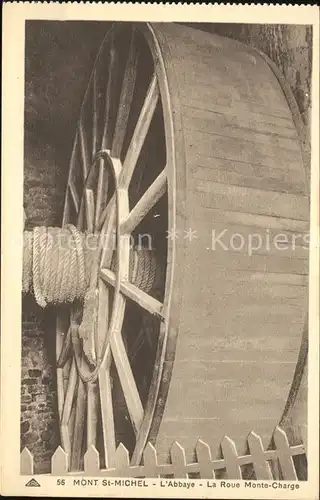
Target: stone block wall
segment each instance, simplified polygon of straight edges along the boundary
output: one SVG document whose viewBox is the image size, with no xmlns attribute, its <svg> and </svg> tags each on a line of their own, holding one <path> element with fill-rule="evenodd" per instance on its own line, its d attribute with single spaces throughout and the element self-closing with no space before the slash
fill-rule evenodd
<svg viewBox="0 0 320 500">
<path fill-rule="evenodd" d="M 25 446 L 34 454 L 36 473 L 49 472 L 52 451 L 59 445 L 59 435 L 56 399 L 56 390 L 52 341 L 48 334 L 52 328 L 50 328 L 50 314 L 45 314 L 37 305 L 32 297 L 26 297 L 23 304 L 22 325 L 22 359 L 21 382 L 21 449 Z"/>
</svg>

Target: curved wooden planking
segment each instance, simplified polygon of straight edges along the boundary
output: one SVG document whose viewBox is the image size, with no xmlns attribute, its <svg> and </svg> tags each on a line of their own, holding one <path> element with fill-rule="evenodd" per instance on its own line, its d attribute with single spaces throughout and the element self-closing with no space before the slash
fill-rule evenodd
<svg viewBox="0 0 320 500">
<path fill-rule="evenodd" d="M 244 452 L 245 438 L 253 427 L 267 445 L 274 427 L 280 421 L 295 370 L 307 305 L 307 251 L 300 241 L 295 250 L 269 251 L 263 248 L 249 258 L 247 248 L 239 250 L 212 249 L 212 230 L 226 230 L 229 236 L 239 232 L 247 239 L 250 233 L 284 232 L 288 235 L 308 231 L 309 208 L 305 174 L 298 137 L 286 99 L 278 81 L 265 60 L 238 42 L 175 24 L 157 24 L 142 27 L 165 81 L 160 86 L 167 132 L 167 148 L 173 159 L 169 208 L 170 223 L 183 235 L 186 228 L 197 230 L 197 238 L 190 243 L 182 236 L 172 243 L 173 258 L 168 267 L 170 294 L 168 334 L 163 343 L 155 385 L 157 397 L 149 407 L 149 439 L 155 441 L 164 460 L 174 439 L 186 447 L 189 460 L 197 439 L 201 438 L 210 444 L 214 454 L 223 435 L 228 434 L 235 440 L 239 452 Z"/>
</svg>

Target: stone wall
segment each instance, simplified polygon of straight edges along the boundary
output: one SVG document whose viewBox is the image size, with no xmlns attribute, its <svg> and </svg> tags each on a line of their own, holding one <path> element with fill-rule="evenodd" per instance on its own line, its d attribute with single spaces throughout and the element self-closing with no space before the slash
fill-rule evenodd
<svg viewBox="0 0 320 500">
<path fill-rule="evenodd" d="M 54 364 L 52 342 L 54 338 L 50 333 L 50 312 L 43 313 L 37 305 L 32 297 L 24 298 L 22 321 L 23 325 L 22 346 L 21 400 L 21 447 L 27 446 L 33 453 L 37 472 L 48 472 L 52 450 L 56 448 L 59 443 L 58 421 L 57 416 Z"/>
</svg>

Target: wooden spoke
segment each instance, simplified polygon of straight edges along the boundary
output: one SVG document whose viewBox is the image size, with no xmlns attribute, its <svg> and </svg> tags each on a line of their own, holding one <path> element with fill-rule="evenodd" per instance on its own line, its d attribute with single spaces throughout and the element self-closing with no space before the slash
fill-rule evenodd
<svg viewBox="0 0 320 500">
<path fill-rule="evenodd" d="M 74 184 L 72 181 L 71 182 L 70 180 L 68 185 L 71 196 L 76 212 L 78 213 L 80 204 L 79 198 Z"/>
<path fill-rule="evenodd" d="M 99 371 L 98 377 L 99 387 L 99 391 L 101 408 L 102 426 L 104 449 L 106 465 L 107 468 L 114 466 L 114 460 L 116 449 L 113 406 L 112 395 L 112 390 L 109 369 L 102 366 Z"/>
<path fill-rule="evenodd" d="M 78 132 L 77 130 L 74 141 L 73 146 L 70 163 L 70 167 L 69 173 L 68 184 L 70 187 L 70 183 L 73 182 L 73 178 L 74 170 L 76 167 L 76 155 L 78 143 Z M 68 204 L 69 196 L 66 196 L 64 210 L 62 226 L 66 224 L 69 216 L 69 211 Z"/>
<path fill-rule="evenodd" d="M 80 208 L 78 213 L 77 222 L 77 228 L 81 230 L 84 230 L 85 228 L 85 220 L 86 222 L 85 215 L 84 203 L 82 201 L 80 204 Z"/>
<path fill-rule="evenodd" d="M 94 217 L 95 211 L 94 196 L 93 191 L 90 189 L 85 189 L 85 210 L 86 214 L 87 228 L 90 233 L 94 232 L 93 231 L 94 225 Z"/>
<path fill-rule="evenodd" d="M 166 190 L 166 182 L 167 180 L 166 169 L 164 169 L 155 180 L 143 195 L 129 214 L 127 218 L 123 222 L 120 229 L 122 234 L 131 233 L 139 224 L 152 208 L 164 194 Z"/>
<path fill-rule="evenodd" d="M 69 327 L 66 334 L 63 335 L 64 339 L 60 349 L 60 354 L 58 358 L 57 359 L 57 366 L 62 369 L 68 360 L 70 355 L 71 341 L 71 336 L 70 327 Z"/>
<path fill-rule="evenodd" d="M 108 316 L 109 310 L 109 291 L 108 287 L 104 283 L 99 280 L 98 289 L 99 293 L 99 297 L 98 312 L 96 333 L 97 337 L 95 340 L 96 342 L 96 348 L 97 358 L 99 358 L 102 352 L 103 342 L 107 333 L 109 324 L 109 320 Z"/>
<path fill-rule="evenodd" d="M 125 309 L 125 297 L 121 295 L 118 298 L 117 308 L 115 312 L 113 321 L 110 327 L 111 332 L 110 341 L 111 349 L 119 377 L 126 403 L 134 429 L 137 431 L 142 423 L 143 415 L 143 409 L 138 390 L 134 378 L 123 341 L 121 333 Z"/>
<path fill-rule="evenodd" d="M 76 410 L 74 428 L 72 448 L 71 459 L 71 466 L 72 470 L 79 470 L 80 468 L 81 453 L 83 441 L 85 420 L 86 408 L 86 393 L 84 384 L 80 378 L 79 380 L 78 389 L 76 401 Z"/>
<path fill-rule="evenodd" d="M 134 430 L 138 432 L 142 422 L 143 416 L 143 409 L 138 390 L 134 378 L 121 334 L 125 310 L 126 301 L 124 295 L 119 295 L 117 291 L 114 300 L 114 307 L 109 328 L 110 332 L 110 345 L 124 395 Z M 128 279 L 129 263 L 129 259 L 130 243 L 127 237 L 123 241 L 119 242 L 118 266 L 121 279 Z M 118 197 L 120 220 L 128 214 L 129 207 L 128 202 L 128 195 L 127 190 L 120 189 L 118 193 Z M 110 360 L 110 350 L 108 356 Z"/>
<path fill-rule="evenodd" d="M 114 460 L 116 448 L 113 407 L 111 383 L 109 370 L 110 366 L 110 362 L 105 362 L 100 368 L 98 375 L 99 394 L 101 410 L 102 427 L 104 451 L 105 455 L 106 467 L 110 467 L 114 465 Z M 97 341 L 96 350 L 99 356 L 101 353 L 102 344 L 107 333 L 109 320 L 108 316 L 109 304 L 109 291 L 107 286 L 99 280 L 99 305 L 98 312 L 97 335 Z M 108 266 L 110 266 L 112 255 L 112 248 L 104 249 L 106 252 L 102 257 Z M 110 358 L 110 345 L 107 348 L 107 358 Z M 108 226 L 107 237 L 108 239 L 108 231 L 113 226 Z"/>
<path fill-rule="evenodd" d="M 98 388 L 97 383 L 89 383 L 87 387 L 87 447 L 88 449 L 91 445 L 96 446 L 97 431 L 98 415 Z"/>
<path fill-rule="evenodd" d="M 114 248 L 113 247 L 113 234 L 115 217 L 116 213 L 115 208 L 115 198 L 113 197 L 110 201 L 107 207 L 108 209 L 106 217 L 104 221 L 103 228 L 106 227 L 106 231 L 102 233 L 103 242 L 103 246 L 101 258 L 101 265 L 108 267 L 110 267 L 112 257 Z"/>
<path fill-rule="evenodd" d="M 61 419 L 63 407 L 64 395 L 64 379 L 63 368 L 57 368 L 57 392 L 58 406 L 58 410 L 59 418 Z"/>
<path fill-rule="evenodd" d="M 111 152 L 111 156 L 118 158 L 120 157 L 127 126 L 134 90 L 137 70 L 138 54 L 137 46 L 134 41 L 134 33 L 133 31 L 129 50 L 129 54 L 126 65 L 122 85 L 118 109 Z"/>
<path fill-rule="evenodd" d="M 74 358 L 70 369 L 68 384 L 63 408 L 63 412 L 61 420 L 61 436 L 62 446 L 65 452 L 70 456 L 71 450 L 71 443 L 68 425 L 70 417 L 75 394 L 77 380 L 77 376 L 76 363 Z"/>
<path fill-rule="evenodd" d="M 107 188 L 107 184 L 106 179 L 108 175 L 107 171 L 105 174 L 104 160 L 100 158 L 99 160 L 98 173 L 98 177 L 96 197 L 96 206 L 94 226 L 95 230 L 98 230 L 99 226 L 100 217 L 101 211 L 101 206 L 103 198 L 103 191 L 108 189 Z"/>
<path fill-rule="evenodd" d="M 158 84 L 156 75 L 154 74 L 151 80 L 145 100 L 139 117 L 124 161 L 121 179 L 121 186 L 128 188 L 139 156 L 150 126 L 151 121 L 155 111 L 159 96 Z"/>
<path fill-rule="evenodd" d="M 57 388 L 58 406 L 58 410 L 60 421 L 62 417 L 63 406 L 65 398 L 64 377 L 64 372 L 63 368 L 65 361 L 61 364 L 61 358 L 64 358 L 69 346 L 69 330 L 66 324 L 66 317 L 60 313 L 57 317 L 56 326 L 56 350 L 57 372 Z"/>
<path fill-rule="evenodd" d="M 77 378 L 77 374 L 75 358 L 74 360 L 73 358 L 70 370 L 68 383 L 65 400 L 64 402 L 62 420 L 63 425 L 67 425 L 70 417 L 72 404 L 74 396 L 76 386 Z"/>
<path fill-rule="evenodd" d="M 105 218 L 110 208 L 110 204 L 108 203 L 101 212 L 99 220 L 99 224 L 98 226 L 100 230 L 103 223 Z"/>
<path fill-rule="evenodd" d="M 111 342 L 111 348 L 125 399 L 126 403 L 134 429 L 136 434 L 138 432 L 141 426 L 144 414 L 143 408 L 137 387 L 134 378 L 124 344 L 121 336 L 121 332 L 116 332 Z"/>
<path fill-rule="evenodd" d="M 86 179 L 88 174 L 89 168 L 89 158 L 86 140 L 83 122 L 81 119 L 78 126 L 79 131 L 79 135 L 81 152 L 82 162 L 83 174 L 84 182 Z"/>
<path fill-rule="evenodd" d="M 161 318 L 163 317 L 162 313 L 163 305 L 161 302 L 155 299 L 134 285 L 128 282 L 122 282 L 120 286 L 120 291 L 127 297 L 135 302 L 141 307 L 152 314 L 159 316 Z M 101 279 L 113 286 L 115 285 L 115 274 L 110 270 L 103 267 L 100 271 L 100 275 Z"/>
<path fill-rule="evenodd" d="M 115 108 L 116 104 L 113 98 L 113 90 L 116 83 L 117 70 L 118 64 L 118 59 L 116 51 L 114 47 L 114 32 L 111 40 L 110 55 L 108 73 L 108 78 L 106 88 L 105 99 L 104 122 L 102 138 L 102 149 L 106 149 L 107 147 L 111 147 L 111 138 L 110 121 L 110 117 L 112 113 Z"/>
<path fill-rule="evenodd" d="M 128 280 L 129 272 L 129 265 L 130 245 L 130 241 L 127 235 L 123 235 L 117 243 L 119 247 L 118 264 L 120 275 L 120 279 L 126 281 Z M 119 214 L 119 220 L 120 224 L 128 215 L 129 211 L 129 203 L 128 194 L 127 190 L 119 189 L 118 192 Z"/>
<path fill-rule="evenodd" d="M 97 150 L 98 130 L 98 119 L 97 98 L 97 78 L 96 69 L 94 69 L 92 83 L 92 111 L 93 115 L 92 117 L 93 121 L 92 126 L 92 161 Z"/>
</svg>

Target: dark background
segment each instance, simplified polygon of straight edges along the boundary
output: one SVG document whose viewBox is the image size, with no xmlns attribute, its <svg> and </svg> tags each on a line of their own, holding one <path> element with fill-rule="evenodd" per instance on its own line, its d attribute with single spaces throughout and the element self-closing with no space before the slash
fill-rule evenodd
<svg viewBox="0 0 320 500">
<path fill-rule="evenodd" d="M 63 205 L 73 138 L 79 110 L 96 54 L 110 24 L 105 22 L 87 22 L 27 21 L 26 27 L 25 60 L 25 155 L 24 178 L 24 205 L 27 217 L 26 230 L 38 225 L 61 225 Z M 43 312 L 35 303 L 32 297 L 23 298 L 23 314 L 21 408 L 21 447 L 28 446 L 35 458 L 36 472 L 49 472 L 51 454 L 59 443 L 56 402 L 53 312 L 50 308 Z M 202 24 L 188 23 L 193 27 L 237 39 L 266 53 L 278 66 L 290 85 L 298 104 L 305 126 L 305 141 L 308 142 L 310 131 L 310 102 L 312 33 L 310 26 L 226 24 Z M 305 425 L 306 391 L 306 373 L 303 388 L 299 395 L 299 409 L 291 418 Z"/>
</svg>

